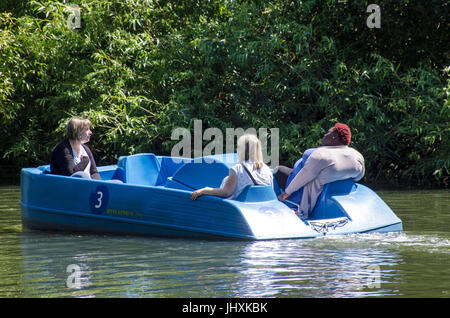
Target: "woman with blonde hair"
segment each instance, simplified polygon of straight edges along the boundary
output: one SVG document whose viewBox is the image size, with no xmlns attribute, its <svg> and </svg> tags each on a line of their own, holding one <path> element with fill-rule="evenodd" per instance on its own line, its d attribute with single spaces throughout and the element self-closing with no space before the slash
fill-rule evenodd
<svg viewBox="0 0 450 318">
<path fill-rule="evenodd" d="M 202 195 L 210 195 L 232 199 L 237 198 L 244 188 L 250 185 L 273 185 L 273 175 L 270 169 L 263 161 L 262 148 L 260 140 L 254 134 L 245 134 L 238 139 L 237 146 L 237 153 L 239 162 L 229 169 L 229 176 L 225 178 L 220 188 L 213 188 L 207 187 L 194 191 L 191 196 L 191 200 L 195 200 Z"/>
<path fill-rule="evenodd" d="M 68 122 L 66 128 L 66 138 L 56 145 L 51 154 L 50 169 L 52 174 L 70 176 L 75 176 L 84 178 L 101 179 L 97 169 L 93 155 L 86 143 L 89 142 L 92 134 L 91 127 L 91 121 L 88 119 L 77 117 L 73 117 Z"/>
</svg>

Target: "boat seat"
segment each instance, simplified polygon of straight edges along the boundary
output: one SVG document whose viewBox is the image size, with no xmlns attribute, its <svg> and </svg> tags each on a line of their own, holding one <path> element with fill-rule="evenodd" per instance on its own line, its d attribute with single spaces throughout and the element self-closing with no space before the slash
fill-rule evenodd
<svg viewBox="0 0 450 318">
<path fill-rule="evenodd" d="M 244 189 L 238 196 L 235 200 L 237 201 L 248 202 L 260 202 L 272 200 L 277 200 L 277 197 L 273 188 L 270 184 L 266 186 L 248 186 L 244 188 Z"/>
<path fill-rule="evenodd" d="M 194 190 L 196 190 L 205 187 L 210 187 L 219 188 L 224 178 L 229 175 L 229 166 L 222 162 L 216 161 L 210 162 L 206 162 L 203 160 L 200 162 L 193 161 L 193 162 L 186 163 L 178 169 L 172 177 L 172 181 L 175 181 Z"/>
<path fill-rule="evenodd" d="M 347 215 L 340 205 L 336 201 L 332 196 L 347 195 L 356 189 L 356 185 L 352 178 L 336 181 L 324 185 L 323 189 L 318 199 L 314 208 L 309 217 L 309 219 L 322 219 L 343 217 Z"/>
<path fill-rule="evenodd" d="M 153 186 L 159 184 L 160 180 L 160 170 L 161 168 L 160 163 L 156 156 L 152 153 L 145 153 L 143 154 L 139 154 L 121 157 L 118 162 L 118 166 L 123 169 L 123 174 L 124 182 L 130 184 Z"/>
</svg>

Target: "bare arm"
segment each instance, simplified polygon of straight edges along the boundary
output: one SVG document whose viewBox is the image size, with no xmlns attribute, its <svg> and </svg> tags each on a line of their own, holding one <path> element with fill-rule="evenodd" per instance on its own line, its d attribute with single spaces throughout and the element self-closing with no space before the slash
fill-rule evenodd
<svg viewBox="0 0 450 318">
<path fill-rule="evenodd" d="M 229 176 L 226 182 L 223 187 L 224 188 L 214 188 L 206 187 L 195 191 L 191 194 L 191 198 L 192 200 L 196 200 L 199 196 L 204 195 L 211 195 L 221 197 L 228 197 L 232 195 L 237 185 L 237 176 L 234 171 L 230 169 L 229 172 Z"/>
</svg>

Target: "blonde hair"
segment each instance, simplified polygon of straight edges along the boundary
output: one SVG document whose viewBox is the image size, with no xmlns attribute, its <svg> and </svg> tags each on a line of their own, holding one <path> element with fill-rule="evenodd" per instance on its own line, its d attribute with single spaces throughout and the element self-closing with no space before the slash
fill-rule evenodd
<svg viewBox="0 0 450 318">
<path fill-rule="evenodd" d="M 66 133 L 67 137 L 71 140 L 81 140 L 81 136 L 84 130 L 89 129 L 92 124 L 90 120 L 78 117 L 75 116 L 69 120 L 66 126 Z"/>
<path fill-rule="evenodd" d="M 238 139 L 237 144 L 237 148 L 238 158 L 239 162 L 250 161 L 253 163 L 253 167 L 258 170 L 262 168 L 264 163 L 263 162 L 262 148 L 260 140 L 255 135 L 251 134 L 244 134 Z"/>
</svg>

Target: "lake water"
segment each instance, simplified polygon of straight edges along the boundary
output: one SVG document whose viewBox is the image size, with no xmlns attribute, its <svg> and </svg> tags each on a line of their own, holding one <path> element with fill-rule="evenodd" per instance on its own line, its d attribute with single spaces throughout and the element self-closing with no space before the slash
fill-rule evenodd
<svg viewBox="0 0 450 318">
<path fill-rule="evenodd" d="M 403 221 L 404 232 L 388 234 L 361 234 L 310 239 L 245 242 L 147 238 L 139 237 L 31 232 L 22 229 L 20 214 L 20 188 L 16 186 L 0 187 L 0 297 L 198 297 L 202 298 L 219 297 L 441 297 L 450 298 L 450 191 L 376 191 Z"/>
</svg>

